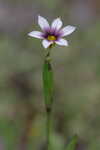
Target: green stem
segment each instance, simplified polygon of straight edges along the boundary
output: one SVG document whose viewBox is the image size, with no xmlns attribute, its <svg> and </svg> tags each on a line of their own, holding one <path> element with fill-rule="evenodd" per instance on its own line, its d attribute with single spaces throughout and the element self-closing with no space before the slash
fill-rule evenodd
<svg viewBox="0 0 100 150">
<path fill-rule="evenodd" d="M 51 111 L 48 111 L 47 114 L 47 120 L 46 127 L 47 141 L 47 150 L 50 150 L 51 148 L 51 141 L 50 137 L 51 127 Z"/>
<path fill-rule="evenodd" d="M 51 141 L 50 137 L 51 129 L 51 115 L 52 107 L 52 103 L 48 105 L 46 105 L 46 117 L 47 115 L 46 122 L 46 127 L 47 141 L 47 150 L 51 150 Z M 47 58 L 44 60 L 48 63 L 48 67 L 51 67 L 50 60 L 50 48 L 49 50 L 45 58 Z M 50 101 L 52 102 L 52 98 Z"/>
<path fill-rule="evenodd" d="M 50 47 L 49 48 L 45 56 L 44 66 L 43 71 L 43 78 L 44 94 L 45 101 L 46 111 L 46 130 L 47 146 L 47 150 L 51 150 L 51 141 L 50 137 L 51 129 L 51 115 L 52 111 L 53 95 L 53 74 L 52 67 L 50 62 L 51 60 L 50 55 L 52 46 Z"/>
</svg>

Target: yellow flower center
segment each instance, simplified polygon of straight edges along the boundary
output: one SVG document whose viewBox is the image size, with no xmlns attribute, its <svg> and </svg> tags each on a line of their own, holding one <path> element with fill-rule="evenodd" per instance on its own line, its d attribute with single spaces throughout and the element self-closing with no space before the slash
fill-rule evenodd
<svg viewBox="0 0 100 150">
<path fill-rule="evenodd" d="M 50 35 L 46 38 L 50 41 L 55 41 L 56 39 L 56 37 L 52 35 Z"/>
</svg>

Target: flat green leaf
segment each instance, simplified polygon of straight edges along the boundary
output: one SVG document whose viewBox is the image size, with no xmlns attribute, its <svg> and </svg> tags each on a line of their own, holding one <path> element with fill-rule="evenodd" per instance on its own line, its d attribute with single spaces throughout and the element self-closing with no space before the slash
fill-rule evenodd
<svg viewBox="0 0 100 150">
<path fill-rule="evenodd" d="M 65 149 L 66 150 L 76 150 L 77 145 L 78 141 L 78 136 L 76 135 L 74 136 L 73 136 L 70 142 Z"/>
<path fill-rule="evenodd" d="M 43 68 L 43 85 L 44 91 L 45 103 L 48 107 L 49 106 L 52 104 L 53 96 L 53 74 L 52 67 L 49 61 L 45 61 Z"/>
</svg>

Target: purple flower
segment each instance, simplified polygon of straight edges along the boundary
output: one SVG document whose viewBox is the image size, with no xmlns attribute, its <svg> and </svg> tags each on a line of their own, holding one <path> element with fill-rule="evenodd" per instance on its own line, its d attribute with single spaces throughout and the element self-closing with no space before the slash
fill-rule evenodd
<svg viewBox="0 0 100 150">
<path fill-rule="evenodd" d="M 53 44 L 57 44 L 63 46 L 68 46 L 68 41 L 64 39 L 63 38 L 63 37 L 68 35 L 72 33 L 74 30 L 75 32 L 76 27 L 72 26 L 69 25 L 61 29 L 61 28 L 63 24 L 60 18 L 55 19 L 52 23 L 51 26 L 49 25 L 48 21 L 44 18 L 40 16 L 38 16 L 38 23 L 41 28 L 43 31 L 44 32 L 34 31 L 30 32 L 28 35 L 32 37 L 39 38 L 37 39 L 41 39 L 43 40 L 42 43 L 44 48 L 48 48 L 49 46 Z"/>
</svg>

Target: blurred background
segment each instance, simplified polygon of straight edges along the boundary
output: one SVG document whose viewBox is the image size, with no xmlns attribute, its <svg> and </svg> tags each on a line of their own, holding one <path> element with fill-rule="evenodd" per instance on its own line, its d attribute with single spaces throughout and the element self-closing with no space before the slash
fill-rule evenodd
<svg viewBox="0 0 100 150">
<path fill-rule="evenodd" d="M 71 136 L 78 133 L 79 139 L 78 150 L 100 150 L 100 1 L 98 0 L 27 0 L 0 0 L 0 150 L 45 150 L 45 123 L 46 119 L 42 85 L 42 69 L 44 54 L 44 49 L 41 44 L 41 41 L 37 39 L 28 37 L 27 34 L 33 30 L 40 30 L 37 23 L 37 18 L 39 14 L 42 16 L 47 18 L 49 22 L 60 16 L 64 22 L 64 26 L 69 25 L 73 25 L 77 27 L 77 30 L 71 35 L 66 38 L 69 42 L 69 47 L 62 47 L 56 46 L 52 51 L 52 64 L 54 72 L 55 86 L 54 104 L 53 109 L 52 138 L 52 145 L 54 150 L 62 150 L 63 144 L 67 144 Z"/>
</svg>

